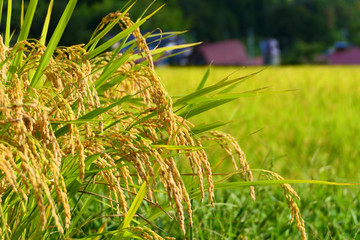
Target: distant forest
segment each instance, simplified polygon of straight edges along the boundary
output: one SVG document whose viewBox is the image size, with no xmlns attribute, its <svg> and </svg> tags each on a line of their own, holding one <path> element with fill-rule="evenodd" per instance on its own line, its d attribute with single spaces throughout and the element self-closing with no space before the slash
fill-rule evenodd
<svg viewBox="0 0 360 240">
<path fill-rule="evenodd" d="M 154 3 L 150 0 L 138 0 L 133 7 L 131 17 L 135 19 L 140 16 L 147 9 L 147 13 L 150 13 L 165 3 L 167 4 L 148 21 L 141 29 L 149 31 L 159 28 L 164 31 L 189 30 L 184 36 L 189 41 L 199 41 L 212 42 L 232 38 L 241 39 L 246 45 L 249 37 L 255 40 L 255 54 L 259 54 L 258 44 L 262 40 L 269 37 L 278 38 L 285 62 L 290 63 L 297 63 L 301 61 L 311 61 L 315 53 L 323 51 L 332 45 L 336 41 L 346 41 L 352 44 L 360 45 L 360 0 L 220 0 L 158 0 Z M 78 5 L 62 40 L 61 44 L 66 45 L 86 42 L 97 25 L 106 14 L 121 9 L 129 1 L 111 0 L 79 0 Z M 47 8 L 49 0 L 39 0 L 38 8 L 31 33 L 33 37 L 39 37 Z M 51 25 L 53 29 L 68 1 L 63 0 L 55 0 Z M 21 9 L 21 1 L 13 1 L 13 8 L 12 17 L 14 30 L 19 29 L 19 24 L 15 22 L 20 19 Z M 4 33 L 7 1 L 4 0 L 4 6 L 0 28 L 0 32 Z M 152 3 L 151 8 L 147 8 Z"/>
</svg>

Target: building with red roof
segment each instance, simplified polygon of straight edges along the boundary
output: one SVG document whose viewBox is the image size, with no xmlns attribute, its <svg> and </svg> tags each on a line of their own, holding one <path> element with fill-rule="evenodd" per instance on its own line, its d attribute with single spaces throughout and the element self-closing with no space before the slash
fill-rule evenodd
<svg viewBox="0 0 360 240">
<path fill-rule="evenodd" d="M 224 65 L 222 66 L 231 65 L 262 65 L 263 61 L 262 57 L 252 58 L 248 57 L 246 49 L 244 45 L 238 40 L 232 39 L 234 40 L 227 40 L 219 42 L 213 43 L 206 43 L 201 45 L 194 50 L 190 58 L 190 63 L 198 65 L 207 65 L 211 63 L 214 65 Z"/>
<path fill-rule="evenodd" d="M 317 56 L 317 61 L 321 63 L 325 63 L 333 65 L 359 65 L 360 63 L 360 48 L 356 46 L 349 45 L 348 43 L 344 42 L 336 42 L 333 48 L 329 50 L 327 54 Z"/>
<path fill-rule="evenodd" d="M 326 59 L 329 64 L 338 65 L 355 65 L 360 64 L 360 48 L 355 46 L 351 47 L 349 47 L 345 49 L 341 50 L 337 50 L 330 54 Z"/>
</svg>

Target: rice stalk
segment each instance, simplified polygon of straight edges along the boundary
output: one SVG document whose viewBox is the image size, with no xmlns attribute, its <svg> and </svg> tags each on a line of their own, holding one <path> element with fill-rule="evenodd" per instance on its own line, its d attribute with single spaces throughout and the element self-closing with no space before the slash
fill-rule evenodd
<svg viewBox="0 0 360 240">
<path fill-rule="evenodd" d="M 283 188 L 285 197 L 288 204 L 288 206 L 291 211 L 291 216 L 290 223 L 292 223 L 295 218 L 297 228 L 301 235 L 302 240 L 306 240 L 307 239 L 306 234 L 305 224 L 304 220 L 301 215 L 300 211 L 297 205 L 294 201 L 293 197 L 298 198 L 296 199 L 300 200 L 300 198 L 297 193 L 292 187 L 291 185 L 286 183 L 286 184 L 279 185 Z M 272 180 L 274 179 L 279 180 L 283 180 L 285 179 L 278 174 L 274 172 L 267 170 L 261 170 L 268 179 Z"/>
<path fill-rule="evenodd" d="M 181 231 L 185 233 L 185 205 L 190 225 L 192 225 L 192 213 L 190 197 L 177 165 L 178 158 L 182 165 L 187 161 L 197 178 L 202 200 L 206 199 L 204 186 L 208 184 L 207 190 L 211 204 L 214 206 L 214 186 L 211 165 L 202 144 L 203 139 L 216 141 L 231 156 L 235 169 L 242 171 L 244 180 L 252 181 L 253 177 L 245 156 L 236 140 L 229 134 L 213 131 L 201 138 L 196 137 L 191 133 L 192 123 L 174 113 L 172 100 L 165 90 L 155 70 L 151 52 L 136 23 L 132 22 L 128 14 L 117 12 L 104 17 L 98 30 L 105 29 L 116 22 L 123 32 L 133 29 L 130 33 L 135 37 L 135 45 L 124 53 L 112 52 L 97 53 L 99 49 L 93 48 L 87 49 L 84 44 L 65 47 L 55 47 L 55 43 L 59 41 L 59 36 L 55 36 L 48 46 L 44 46 L 44 40 L 25 40 L 17 42 L 13 47 L 8 47 L 0 35 L 0 151 L 0 192 L 1 200 L 9 200 L 13 194 L 23 206 L 36 202 L 35 208 L 16 207 L 17 215 L 29 219 L 36 215 L 33 226 L 25 221 L 22 225 L 13 219 L 12 211 L 7 208 L 1 214 L 6 221 L 0 233 L 4 235 L 35 237 L 39 223 L 42 233 L 54 231 L 53 226 L 60 235 L 65 236 L 72 222 L 72 212 L 76 212 L 76 208 L 88 184 L 92 189 L 105 186 L 101 191 L 107 193 L 110 207 L 126 219 L 131 199 L 128 192 L 137 193 L 136 183 L 140 185 L 146 183 L 147 192 L 146 200 L 157 202 L 156 191 L 161 183 L 167 195 L 169 203 L 176 211 Z M 129 226 L 131 231 L 140 233 L 140 237 L 162 239 L 150 229 Z M 301 231 L 305 232 L 298 209 L 289 194 L 288 201 Z M 69 16 L 65 14 L 64 21 L 59 28 L 59 32 L 63 31 Z M 174 150 L 169 150 L 163 147 L 153 147 L 168 145 L 180 146 Z M 135 62 L 131 57 L 136 54 L 143 60 Z M 76 1 L 72 1 L 66 13 L 70 13 Z M 73 183 L 78 183 L 83 189 L 70 187 Z M 249 193 L 255 200 L 255 192 L 252 186 Z M 221 87 L 217 85 L 215 90 Z"/>
<path fill-rule="evenodd" d="M 172 100 L 167 94 L 154 70 L 151 54 L 140 32 L 137 28 L 133 33 L 137 40 L 138 52 L 147 59 L 148 64 L 137 64 L 128 59 L 104 84 L 119 76 L 126 77 L 116 87 L 107 89 L 102 96 L 98 94 L 95 83 L 106 66 L 112 63 L 107 52 L 89 60 L 88 54 L 82 45 L 56 48 L 43 73 L 41 88 L 32 88 L 30 82 L 30 72 L 38 68 L 46 48 L 40 41 L 21 41 L 12 48 L 7 48 L 0 39 L 2 67 L 1 74 L 1 127 L 3 131 L 0 138 L 1 142 L 7 142 L 10 146 L 1 145 L 2 151 L 0 168 L 5 174 L 3 179 L 5 185 L 20 193 L 25 201 L 26 195 L 22 188 L 28 193 L 34 194 L 40 213 L 40 221 L 43 231 L 48 223 L 45 202 L 49 204 L 52 220 L 60 233 L 70 226 L 71 217 L 65 182 L 62 176 L 64 172 L 61 168 L 64 160 L 69 156 L 78 163 L 78 176 L 80 181 L 84 181 L 86 169 L 85 159 L 93 154 L 99 156 L 93 163 L 101 170 L 96 178 L 106 181 L 109 197 L 119 203 L 116 207 L 117 211 L 126 214 L 128 209 L 127 198 L 121 186 L 125 185 L 127 190 L 136 181 L 140 184 L 147 181 L 148 175 L 155 178 L 154 163 L 160 165 L 159 178 L 167 192 L 170 201 L 174 201 L 182 231 L 185 232 L 183 203 L 187 204 L 189 219 L 192 224 L 190 198 L 176 165 L 175 160 L 171 157 L 163 157 L 163 149 L 152 148 L 152 144 L 167 143 L 169 139 L 174 139 L 174 144 L 195 147 L 201 147 L 200 141 L 194 141 L 189 132 L 191 124 L 172 112 Z M 177 150 L 178 154 L 184 151 L 191 164 L 195 166 L 201 187 L 203 189 L 203 175 L 206 175 L 210 186 L 213 186 L 210 168 L 204 151 Z M 75 121 L 100 108 L 109 107 L 114 101 L 130 95 L 140 97 L 136 104 L 128 103 L 112 107 L 103 114 L 96 116 L 97 122 L 88 121 L 84 124 L 61 124 L 61 122 Z M 102 25 L 109 24 L 115 17 L 123 30 L 133 24 L 127 15 L 122 18 L 117 18 L 122 13 L 114 13 L 103 19 Z M 23 55 L 24 62 L 11 77 L 11 82 L 7 81 L 7 73 L 12 60 L 20 51 Z M 139 112 L 145 112 L 149 107 L 158 114 L 154 117 L 147 119 L 125 131 L 136 120 Z M 119 121 L 103 132 L 104 119 Z M 148 187 L 148 198 L 155 199 L 153 188 L 156 184 L 155 179 Z M 117 168 L 117 161 L 133 163 L 132 170 L 127 166 Z M 59 129 L 66 127 L 65 134 L 57 134 Z M 211 198 L 213 198 L 213 188 L 209 187 Z M 136 172 L 136 177 L 131 177 L 130 172 Z M 58 211 L 61 205 L 64 215 Z"/>
</svg>

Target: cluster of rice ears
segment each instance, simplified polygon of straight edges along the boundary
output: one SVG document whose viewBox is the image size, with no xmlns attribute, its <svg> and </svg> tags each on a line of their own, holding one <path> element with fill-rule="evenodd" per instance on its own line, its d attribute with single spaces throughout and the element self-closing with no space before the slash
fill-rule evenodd
<svg viewBox="0 0 360 240">
<path fill-rule="evenodd" d="M 15 44 L 10 46 L 10 25 L 6 28 L 5 37 L 0 36 L 0 233 L 1 239 L 35 239 L 89 237 L 89 233 L 83 232 L 82 228 L 93 220 L 80 218 L 94 204 L 101 204 L 113 214 L 105 217 L 119 219 L 120 226 L 105 230 L 106 223 L 94 231 L 94 237 L 102 235 L 115 238 L 134 237 L 162 239 L 159 235 L 136 221 L 135 217 L 142 217 L 137 212 L 143 199 L 159 209 L 158 195 L 166 193 L 169 205 L 175 210 L 181 231 L 185 233 L 185 214 L 191 227 L 192 221 L 191 198 L 200 196 L 203 201 L 207 192 L 209 201 L 213 204 L 215 186 L 222 188 L 227 187 L 224 181 L 234 174 L 241 174 L 245 182 L 237 182 L 237 187 L 250 186 L 250 197 L 255 200 L 254 185 L 268 183 L 253 181 L 252 171 L 237 141 L 231 135 L 211 130 L 223 123 L 217 123 L 199 126 L 194 126 L 188 118 L 243 96 L 260 93 L 263 89 L 237 94 L 228 94 L 229 89 L 251 77 L 232 78 L 228 77 L 209 87 L 204 87 L 208 71 L 195 92 L 179 98 L 174 102 L 164 89 L 154 69 L 153 55 L 157 57 L 164 53 L 168 48 L 149 49 L 144 36 L 140 32 L 139 28 L 152 14 L 132 22 L 127 13 L 131 7 L 104 17 L 87 45 L 64 47 L 56 46 L 77 2 L 70 0 L 56 29 L 47 46 L 45 42 L 53 1 L 50 2 L 48 15 L 45 21 L 43 34 L 41 40 L 28 40 L 27 36 L 36 7 L 37 1 L 31 0 L 26 11 L 25 19 Z M 234 165 L 235 173 L 215 181 L 203 141 L 214 141 L 225 150 Z M 288 203 L 302 238 L 306 239 L 304 221 L 293 198 L 299 198 L 294 189 L 277 174 L 269 171 L 261 170 L 269 179 L 277 179 L 284 191 Z M 197 179 L 196 191 L 188 192 L 177 164 L 188 165 Z M 119 34 L 107 41 L 100 41 L 108 32 L 118 26 L 120 27 Z M 120 47 L 110 52 L 105 51 L 117 41 L 121 41 Z M 131 34 L 135 37 L 133 41 L 126 41 Z M 184 48 L 192 45 L 183 45 L 172 48 Z M 10 0 L 7 9 L 11 12 Z"/>
</svg>

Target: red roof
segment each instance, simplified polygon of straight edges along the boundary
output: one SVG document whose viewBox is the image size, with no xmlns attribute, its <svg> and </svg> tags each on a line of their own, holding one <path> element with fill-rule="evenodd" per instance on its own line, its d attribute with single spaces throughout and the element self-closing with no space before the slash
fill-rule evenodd
<svg viewBox="0 0 360 240">
<path fill-rule="evenodd" d="M 210 43 L 204 44 L 199 47 L 198 50 L 202 55 L 207 65 L 213 61 L 213 65 L 262 65 L 262 59 L 260 58 L 252 59 L 248 58 L 245 46 L 240 41 L 236 40 L 227 40 L 222 42 Z"/>
<path fill-rule="evenodd" d="M 351 65 L 360 64 L 360 49 L 357 47 L 351 47 L 349 48 L 344 50 L 338 51 L 336 51 L 329 55 L 327 59 L 329 64 L 346 65 Z"/>
</svg>

